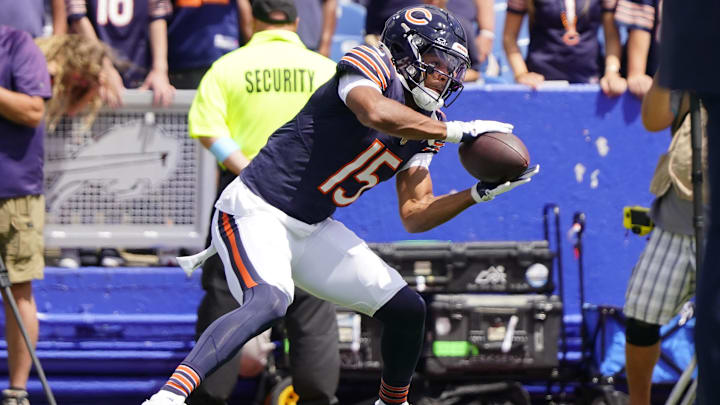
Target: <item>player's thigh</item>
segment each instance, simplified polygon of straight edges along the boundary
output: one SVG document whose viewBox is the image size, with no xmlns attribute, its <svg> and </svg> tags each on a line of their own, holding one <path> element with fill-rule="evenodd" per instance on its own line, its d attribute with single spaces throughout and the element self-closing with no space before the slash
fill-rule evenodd
<svg viewBox="0 0 720 405">
<path fill-rule="evenodd" d="M 305 241 L 303 254 L 293 266 L 293 277 L 297 285 L 316 296 L 371 316 L 389 300 L 406 284 L 400 275 L 383 261 L 358 237 L 341 223 L 334 220 L 326 220 L 321 227 Z"/>
<path fill-rule="evenodd" d="M 271 215 L 261 212 L 248 215 L 236 216 L 217 210 L 213 219 L 212 234 L 213 244 L 222 260 L 229 289 L 236 300 L 242 305 L 245 290 L 259 284 L 269 284 L 275 286 L 285 293 L 288 299 L 288 303 L 292 302 L 294 290 L 290 266 L 291 253 L 287 230 L 283 224 Z"/>
</svg>

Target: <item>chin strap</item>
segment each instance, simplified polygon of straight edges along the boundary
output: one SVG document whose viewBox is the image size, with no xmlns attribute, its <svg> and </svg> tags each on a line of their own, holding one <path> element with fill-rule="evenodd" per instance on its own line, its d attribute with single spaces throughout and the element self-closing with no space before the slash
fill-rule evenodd
<svg viewBox="0 0 720 405">
<path fill-rule="evenodd" d="M 414 100 L 417 105 L 424 110 L 432 112 L 444 106 L 444 101 L 437 92 L 433 90 L 428 88 L 421 84 L 419 84 L 411 91 Z"/>
<path fill-rule="evenodd" d="M 441 98 L 438 93 L 433 90 L 427 88 L 422 84 L 418 84 L 411 90 L 408 83 L 403 74 L 398 74 L 397 76 L 404 88 L 412 94 L 415 104 L 420 108 L 426 111 L 432 112 L 444 106 L 444 99 Z"/>
</svg>

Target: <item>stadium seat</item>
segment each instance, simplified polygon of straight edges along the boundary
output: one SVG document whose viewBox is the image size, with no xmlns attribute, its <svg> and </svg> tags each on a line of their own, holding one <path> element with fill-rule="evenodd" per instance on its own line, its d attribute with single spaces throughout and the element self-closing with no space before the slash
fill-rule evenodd
<svg viewBox="0 0 720 405">
<path fill-rule="evenodd" d="M 356 46 L 362 44 L 364 40 L 363 36 L 359 35 L 339 35 L 335 34 L 333 38 L 331 47 L 330 58 L 335 61 L 339 61 L 341 57 L 351 49 Z"/>
<path fill-rule="evenodd" d="M 337 19 L 335 35 L 354 35 L 363 36 L 366 16 L 366 10 L 363 6 L 348 0 L 349 1 L 340 1 L 337 8 Z"/>
</svg>

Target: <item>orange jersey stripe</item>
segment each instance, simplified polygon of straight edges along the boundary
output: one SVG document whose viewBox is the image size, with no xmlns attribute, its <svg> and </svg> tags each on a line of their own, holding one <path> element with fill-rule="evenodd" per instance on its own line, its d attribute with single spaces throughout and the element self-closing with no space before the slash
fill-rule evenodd
<svg viewBox="0 0 720 405">
<path fill-rule="evenodd" d="M 257 285 L 257 284 L 252 278 L 244 264 L 241 258 L 234 235 L 231 225 L 229 221 L 229 215 L 225 213 L 222 213 L 223 217 L 223 227 L 231 245 L 233 259 L 237 266 L 240 272 L 240 274 L 247 288 L 251 288 Z"/>
<path fill-rule="evenodd" d="M 374 54 L 379 61 L 380 61 L 380 65 L 383 69 L 387 76 L 390 77 L 391 75 L 390 71 L 385 62 L 376 49 L 368 46 L 362 45 L 358 47 L 370 53 Z"/>
<path fill-rule="evenodd" d="M 377 73 L 377 77 L 380 79 L 383 84 L 381 87 L 384 89 L 387 88 L 387 83 L 384 76 L 382 74 L 379 67 L 372 59 L 372 58 L 355 49 L 353 49 L 348 52 L 363 59 L 373 67 Z"/>
<path fill-rule="evenodd" d="M 346 56 L 345 56 L 341 58 L 341 59 L 354 65 L 364 72 L 368 78 L 372 80 L 382 89 L 383 89 L 382 83 L 364 66 L 358 62 L 353 59 Z"/>
</svg>

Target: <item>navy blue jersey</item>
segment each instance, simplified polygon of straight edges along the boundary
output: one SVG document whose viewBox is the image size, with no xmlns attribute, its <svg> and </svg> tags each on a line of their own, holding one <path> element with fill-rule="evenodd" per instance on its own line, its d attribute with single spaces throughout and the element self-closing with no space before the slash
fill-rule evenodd
<svg viewBox="0 0 720 405">
<path fill-rule="evenodd" d="M 603 12 L 613 12 L 615 0 L 576 0 L 576 29 L 580 40 L 573 45 L 566 42 L 564 35 L 568 32 L 564 20 L 565 4 L 563 0 L 555 1 L 533 0 L 507 0 L 507 12 L 521 14 L 532 11 L 529 36 L 530 40 L 526 60 L 528 70 L 541 74 L 548 80 L 566 80 L 572 83 L 596 83 L 602 75 L 604 67 L 602 49 L 598 37 L 598 32 L 602 24 Z"/>
<path fill-rule="evenodd" d="M 91 23 L 99 39 L 110 46 L 117 54 L 122 64 L 127 64 L 127 68 L 119 70 L 126 88 L 135 88 L 140 87 L 151 68 L 151 54 L 149 34 L 149 25 L 153 20 L 169 18 L 172 10 L 169 0 L 66 0 L 69 21 L 74 21 L 86 16 Z"/>
<path fill-rule="evenodd" d="M 255 193 L 269 203 L 295 218 L 308 223 L 317 223 L 331 216 L 337 207 L 346 206 L 357 200 L 363 192 L 392 177 L 413 155 L 423 152 L 436 153 L 442 141 L 405 141 L 364 126 L 338 96 L 339 77 L 346 72 L 362 74 L 379 85 L 386 97 L 404 103 L 404 91 L 388 55 L 372 47 L 360 46 L 347 53 L 338 64 L 338 71 L 334 77 L 317 90 L 297 116 L 270 136 L 266 145 L 240 175 L 243 182 Z"/>
</svg>

